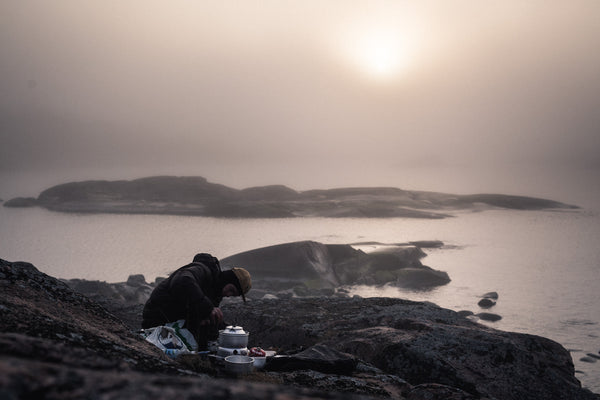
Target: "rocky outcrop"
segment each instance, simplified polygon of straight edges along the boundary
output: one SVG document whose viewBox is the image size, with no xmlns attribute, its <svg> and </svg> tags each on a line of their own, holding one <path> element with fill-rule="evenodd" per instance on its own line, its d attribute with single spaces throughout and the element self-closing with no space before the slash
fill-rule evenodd
<svg viewBox="0 0 600 400">
<path fill-rule="evenodd" d="M 250 331 L 251 345 L 274 346 L 285 350 L 323 344 L 342 352 L 351 354 L 384 372 L 401 378 L 412 385 L 439 385 L 459 389 L 476 398 L 501 399 L 572 399 L 595 398 L 596 396 L 580 388 L 579 382 L 575 379 L 572 359 L 567 350 L 553 341 L 532 335 L 503 332 L 488 328 L 432 304 L 396 299 L 334 299 L 314 299 L 266 300 L 253 302 L 245 307 L 234 303 L 223 308 L 226 316 Z"/>
<path fill-rule="evenodd" d="M 326 296 L 349 297 L 349 293 L 343 286 L 360 284 L 375 285 L 386 284 L 425 290 L 450 282 L 447 273 L 422 265 L 420 261 L 426 254 L 414 244 L 440 248 L 444 243 L 437 241 L 426 241 L 403 244 L 386 245 L 372 242 L 358 244 L 372 247 L 381 246 L 381 249 L 368 254 L 347 244 L 329 245 L 311 241 L 302 241 L 271 246 L 242 253 L 220 260 L 224 270 L 238 265 L 246 268 L 252 273 L 253 287 L 247 296 L 251 299 L 269 298 L 274 299 L 287 299 L 293 297 L 305 297 Z M 165 277 L 158 277 L 154 282 L 148 283 L 143 275 L 131 275 L 126 282 L 111 283 L 78 279 L 64 279 L 63 282 L 73 289 L 82 293 L 104 307 L 118 313 L 123 321 L 133 327 L 138 327 L 141 308 L 154 288 Z"/>
<path fill-rule="evenodd" d="M 457 195 L 441 193 L 403 190 L 396 188 L 347 188 L 298 192 L 282 185 L 274 185 L 237 190 L 223 185 L 211 183 L 201 177 L 185 177 L 159 176 L 126 181 L 92 181 L 74 182 L 58 185 L 43 191 L 36 200 L 37 204 L 50 210 L 66 212 L 171 214 L 198 215 L 204 216 L 234 218 L 339 217 L 372 218 L 404 217 L 419 218 L 446 218 L 452 210 L 492 207 L 527 210 L 551 209 L 572 209 L 577 207 L 550 200 L 520 196 L 513 196 L 494 194 Z"/>
<path fill-rule="evenodd" d="M 155 398 L 278 399 L 285 398 L 304 399 L 321 398 L 338 399 L 371 398 L 420 399 L 566 399 L 599 400 L 599 396 L 581 388 L 574 376 L 573 364 L 568 352 L 555 342 L 535 336 L 497 331 L 472 322 L 449 310 L 442 309 L 432 304 L 398 299 L 324 298 L 298 298 L 283 300 L 251 300 L 245 306 L 236 298 L 222 305 L 226 317 L 250 331 L 250 346 L 275 347 L 281 355 L 295 356 L 304 365 L 257 372 L 237 380 L 231 380 L 192 356 L 171 360 L 134 332 L 140 321 L 141 303 L 137 309 L 137 325 L 128 327 L 120 318 L 123 308 L 111 308 L 119 302 L 107 302 L 105 307 L 68 287 L 65 283 L 43 274 L 30 264 L 0 260 L 0 384 L 3 398 L 47 398 L 60 399 L 83 398 Z M 128 280 L 131 285 L 145 285 L 138 275 Z M 310 361 L 323 355 L 329 358 L 315 366 Z M 339 371 L 330 370 L 338 364 Z"/>
<path fill-rule="evenodd" d="M 132 330 L 137 330 L 140 325 L 139 316 L 141 315 L 142 305 L 146 302 L 157 283 L 146 283 L 145 279 L 143 275 L 132 275 L 126 282 L 112 283 L 108 283 L 104 281 L 94 281 L 78 279 L 61 280 L 65 283 L 72 289 L 79 293 L 83 293 L 89 298 L 106 309 L 118 314 L 121 321 L 125 323 Z"/>
<path fill-rule="evenodd" d="M 360 399 L 369 397 L 306 389 L 301 387 L 244 380 L 233 381 L 187 368 L 183 363 L 166 357 L 160 350 L 144 340 L 112 313 L 84 295 L 69 288 L 66 284 L 40 272 L 31 264 L 19 262 L 15 263 L 0 260 L 0 396 L 7 399 L 36 398 L 63 399 L 98 398 L 156 399 L 191 398 L 235 399 L 315 399 L 327 397 L 333 399 Z M 279 382 L 265 377 L 264 382 Z"/>
<path fill-rule="evenodd" d="M 248 294 L 248 298 L 257 299 L 267 296 L 275 298 L 321 296 L 323 295 L 344 297 L 348 296 L 343 286 L 360 285 L 393 285 L 424 290 L 448 283 L 450 279 L 446 272 L 435 270 L 422 264 L 420 260 L 426 255 L 418 245 L 441 247 L 444 243 L 436 241 L 414 242 L 415 244 L 385 244 L 370 242 L 369 246 L 382 248 L 368 253 L 347 244 L 327 244 L 311 241 L 302 241 L 276 245 L 252 250 L 221 259 L 220 263 L 224 270 L 236 266 L 242 266 L 251 272 L 253 283 L 253 290 Z M 144 303 L 156 285 L 163 277 L 158 277 L 154 283 L 147 283 L 143 275 L 131 275 L 126 282 L 114 283 L 76 279 L 62 280 L 72 288 L 83 293 L 100 304 L 105 305 L 109 302 L 129 307 Z"/>
<path fill-rule="evenodd" d="M 261 248 L 237 254 L 221 260 L 221 265 L 226 268 L 236 266 L 242 266 L 251 272 L 255 285 L 255 289 L 291 288 L 302 286 L 306 289 L 334 288 L 351 285 L 377 285 L 390 284 L 402 287 L 424 289 L 447 284 L 450 280 L 446 272 L 435 270 L 422 264 L 420 259 L 427 255 L 418 246 L 407 244 L 384 245 L 380 243 L 370 243 L 376 249 L 368 253 L 347 244 L 324 244 L 312 241 L 300 241 Z"/>
</svg>

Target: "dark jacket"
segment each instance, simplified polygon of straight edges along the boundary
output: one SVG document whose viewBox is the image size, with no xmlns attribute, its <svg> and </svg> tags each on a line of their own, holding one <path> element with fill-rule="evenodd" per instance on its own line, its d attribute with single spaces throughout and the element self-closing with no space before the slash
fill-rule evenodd
<svg viewBox="0 0 600 400">
<path fill-rule="evenodd" d="M 207 319 L 214 307 L 218 307 L 222 299 L 222 290 L 219 286 L 220 267 L 216 264 L 193 262 L 177 270 L 155 288 L 144 307 L 142 327 L 147 328 L 162 325 L 182 319 L 186 319 L 186 327 L 196 336 L 200 329 L 200 321 Z"/>
</svg>

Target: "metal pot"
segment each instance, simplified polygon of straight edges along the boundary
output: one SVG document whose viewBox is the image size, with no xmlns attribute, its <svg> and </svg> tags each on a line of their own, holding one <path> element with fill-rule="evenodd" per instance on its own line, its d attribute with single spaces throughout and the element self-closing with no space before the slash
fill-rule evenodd
<svg viewBox="0 0 600 400">
<path fill-rule="evenodd" d="M 221 347 L 230 348 L 246 348 L 248 343 L 248 339 L 249 333 L 244 331 L 242 327 L 238 326 L 227 326 L 225 329 L 220 331 L 218 340 Z"/>
<path fill-rule="evenodd" d="M 252 357 L 237 355 L 232 355 L 234 356 L 229 356 L 225 358 L 225 362 L 226 370 L 231 373 L 236 374 L 246 374 L 252 372 L 254 360 L 254 358 Z"/>
<path fill-rule="evenodd" d="M 258 369 L 262 369 L 265 366 L 267 357 L 256 357 L 255 355 L 254 360 L 253 366 Z"/>
</svg>

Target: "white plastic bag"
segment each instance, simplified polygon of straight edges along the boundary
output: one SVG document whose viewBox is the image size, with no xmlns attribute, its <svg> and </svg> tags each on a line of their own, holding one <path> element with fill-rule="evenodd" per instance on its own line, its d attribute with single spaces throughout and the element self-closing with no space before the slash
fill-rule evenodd
<svg viewBox="0 0 600 400">
<path fill-rule="evenodd" d="M 166 326 L 174 329 L 177 336 L 184 344 L 188 351 L 198 351 L 198 345 L 192 333 L 187 329 L 182 327 L 185 325 L 185 320 L 179 320 L 172 323 L 167 323 Z"/>
<path fill-rule="evenodd" d="M 185 323 L 184 319 L 165 325 L 147 329 L 145 331 L 146 335 L 145 339 L 159 348 L 169 355 L 174 356 L 184 353 L 188 353 L 192 351 L 197 351 L 197 343 L 190 331 L 182 327 Z"/>
</svg>

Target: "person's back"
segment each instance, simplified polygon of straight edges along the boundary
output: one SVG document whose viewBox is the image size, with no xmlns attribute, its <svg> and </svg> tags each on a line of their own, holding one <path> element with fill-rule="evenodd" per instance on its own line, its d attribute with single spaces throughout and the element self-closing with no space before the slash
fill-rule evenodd
<svg viewBox="0 0 600 400">
<path fill-rule="evenodd" d="M 194 333 L 201 320 L 205 319 L 214 307 L 218 307 L 222 298 L 218 290 L 218 277 L 220 270 L 214 265 L 194 262 L 180 268 L 157 286 L 144 306 L 142 328 L 148 328 L 183 319 L 190 330 Z"/>
</svg>

